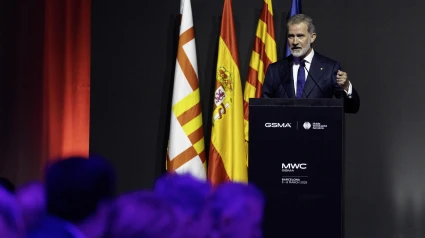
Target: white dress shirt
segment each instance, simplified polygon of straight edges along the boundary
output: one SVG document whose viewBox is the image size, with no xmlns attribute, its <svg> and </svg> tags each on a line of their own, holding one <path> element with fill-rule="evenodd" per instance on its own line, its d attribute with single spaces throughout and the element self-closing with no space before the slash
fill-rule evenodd
<svg viewBox="0 0 425 238">
<path fill-rule="evenodd" d="M 304 69 L 305 73 L 305 76 L 308 77 L 308 73 L 307 70 L 310 71 L 310 68 L 311 64 L 314 54 L 314 50 L 312 49 L 310 53 L 305 57 L 304 56 L 305 64 L 305 68 L 307 69 Z M 297 95 L 297 80 L 298 70 L 300 66 L 300 64 L 293 64 L 292 68 L 293 72 L 293 77 L 294 85 L 295 95 Z M 306 80 L 305 78 L 304 80 Z"/>
</svg>

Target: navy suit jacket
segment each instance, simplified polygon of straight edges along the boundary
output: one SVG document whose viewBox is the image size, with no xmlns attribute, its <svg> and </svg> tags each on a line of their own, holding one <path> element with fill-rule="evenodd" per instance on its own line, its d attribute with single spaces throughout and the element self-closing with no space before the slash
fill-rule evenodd
<svg viewBox="0 0 425 238">
<path fill-rule="evenodd" d="M 359 110 L 360 104 L 360 99 L 356 90 L 352 86 L 352 94 L 348 97 L 343 88 L 337 83 L 336 78 L 337 71 L 342 68 L 338 62 L 321 55 L 315 51 L 304 87 L 303 98 L 344 98 L 344 108 L 346 113 L 355 113 Z M 295 98 L 294 82 L 292 69 L 293 63 L 293 59 L 292 55 L 282 60 L 269 65 L 266 74 L 262 90 L 262 98 Z"/>
</svg>

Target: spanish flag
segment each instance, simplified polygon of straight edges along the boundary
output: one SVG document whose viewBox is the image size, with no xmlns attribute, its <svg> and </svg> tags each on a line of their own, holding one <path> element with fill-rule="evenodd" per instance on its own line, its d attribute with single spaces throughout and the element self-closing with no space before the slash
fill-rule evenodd
<svg viewBox="0 0 425 238">
<path fill-rule="evenodd" d="M 277 61 L 277 54 L 275 36 L 273 15 L 272 0 L 264 0 L 264 2 L 256 32 L 256 36 L 250 61 L 250 66 L 248 72 L 247 80 L 245 84 L 244 97 L 244 115 L 245 137 L 247 152 L 248 150 L 248 145 L 249 137 L 248 139 L 249 105 L 249 98 L 257 98 L 261 97 L 262 91 L 262 86 L 264 82 L 265 74 L 269 65 Z"/>
<path fill-rule="evenodd" d="M 218 50 L 218 55 L 216 73 L 216 84 L 215 86 L 212 125 L 211 138 L 209 154 L 208 179 L 215 185 L 227 181 L 247 182 L 247 176 L 246 153 L 244 136 L 243 101 L 236 40 L 236 36 L 234 26 L 231 0 L 225 0 L 222 16 L 221 27 Z"/>
<path fill-rule="evenodd" d="M 181 0 L 181 24 L 175 72 L 172 102 L 172 109 L 170 125 L 169 144 L 167 155 L 167 171 L 182 174 L 188 173 L 200 179 L 206 179 L 206 161 L 203 126 L 201 109 L 196 50 L 191 4 L 190 0 Z"/>
</svg>

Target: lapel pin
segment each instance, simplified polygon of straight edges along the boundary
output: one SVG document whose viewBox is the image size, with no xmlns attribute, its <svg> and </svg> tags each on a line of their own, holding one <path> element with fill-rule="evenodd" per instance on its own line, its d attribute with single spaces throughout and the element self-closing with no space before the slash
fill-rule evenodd
<svg viewBox="0 0 425 238">
<path fill-rule="evenodd" d="M 323 68 L 320 68 L 320 70 L 323 70 Z"/>
</svg>

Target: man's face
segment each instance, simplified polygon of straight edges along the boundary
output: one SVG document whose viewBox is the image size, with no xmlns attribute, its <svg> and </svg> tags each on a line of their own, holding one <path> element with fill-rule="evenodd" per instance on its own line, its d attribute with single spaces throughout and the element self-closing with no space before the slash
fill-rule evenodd
<svg viewBox="0 0 425 238">
<path fill-rule="evenodd" d="M 301 57 L 301 58 L 307 55 L 311 50 L 311 45 L 314 41 L 316 37 L 316 33 L 309 33 L 308 30 L 307 24 L 303 23 L 298 23 L 300 24 L 290 24 L 288 27 L 288 42 L 290 49 L 291 52 L 294 57 Z"/>
</svg>

